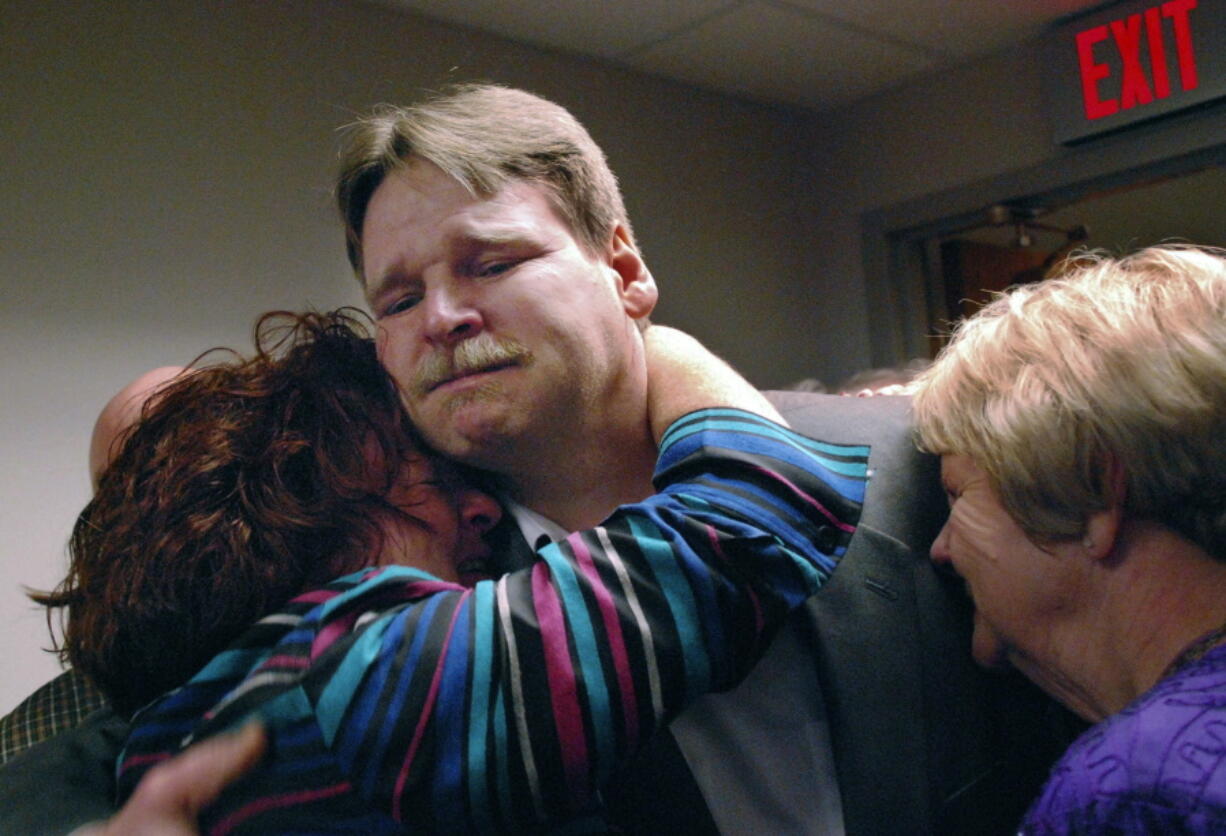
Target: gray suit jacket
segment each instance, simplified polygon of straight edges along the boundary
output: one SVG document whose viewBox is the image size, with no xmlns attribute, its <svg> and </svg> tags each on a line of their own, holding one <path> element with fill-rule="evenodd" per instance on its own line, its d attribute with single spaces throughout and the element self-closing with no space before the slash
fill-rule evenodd
<svg viewBox="0 0 1226 836">
<path fill-rule="evenodd" d="M 870 443 L 870 479 L 863 516 L 846 555 L 828 585 L 794 616 L 806 627 L 827 713 L 846 832 L 850 834 L 1012 834 L 1052 764 L 1081 726 L 1075 719 L 1019 676 L 983 672 L 970 659 L 971 624 L 969 604 L 956 581 L 936 573 L 927 552 L 947 513 L 936 457 L 919 453 L 913 444 L 907 397 L 854 398 L 791 392 L 768 393 L 792 427 L 806 435 L 833 443 Z M 626 770 L 607 794 L 615 817 L 628 832 L 666 834 L 715 832 L 703 798 L 674 742 L 664 734 Z"/>
</svg>

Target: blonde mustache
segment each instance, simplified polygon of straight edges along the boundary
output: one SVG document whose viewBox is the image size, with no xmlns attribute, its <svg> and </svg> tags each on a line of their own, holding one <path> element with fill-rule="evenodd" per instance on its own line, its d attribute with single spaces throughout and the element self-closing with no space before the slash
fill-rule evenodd
<svg viewBox="0 0 1226 836">
<path fill-rule="evenodd" d="M 441 350 L 425 358 L 413 376 L 410 389 L 417 397 L 422 397 L 439 385 L 460 376 L 506 365 L 529 365 L 533 358 L 531 351 L 524 345 L 512 339 L 497 339 L 483 332 L 473 338 L 460 341 L 450 350 Z"/>
</svg>

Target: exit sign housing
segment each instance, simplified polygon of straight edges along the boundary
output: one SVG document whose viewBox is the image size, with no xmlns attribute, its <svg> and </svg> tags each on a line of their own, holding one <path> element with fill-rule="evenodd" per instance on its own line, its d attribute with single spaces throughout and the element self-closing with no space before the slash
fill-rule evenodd
<svg viewBox="0 0 1226 836">
<path fill-rule="evenodd" d="M 1067 22 L 1049 33 L 1045 42 L 1046 94 L 1056 141 L 1066 145 L 1145 121 L 1159 118 L 1226 96 L 1226 0 L 1143 0 L 1115 5 Z"/>
</svg>

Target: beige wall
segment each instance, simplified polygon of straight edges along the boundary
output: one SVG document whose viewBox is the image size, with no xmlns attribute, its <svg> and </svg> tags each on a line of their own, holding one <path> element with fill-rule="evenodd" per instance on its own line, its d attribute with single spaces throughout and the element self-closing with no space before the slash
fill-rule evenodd
<svg viewBox="0 0 1226 836">
<path fill-rule="evenodd" d="M 63 576 L 67 532 L 87 496 L 86 449 L 95 412 L 118 387 L 151 366 L 184 361 L 217 344 L 245 345 L 255 314 L 266 309 L 358 303 L 328 199 L 337 126 L 378 101 L 409 101 L 421 90 L 453 81 L 485 79 L 533 89 L 572 108 L 606 149 L 623 182 L 638 234 L 665 295 L 658 319 L 693 329 L 765 387 L 823 371 L 806 311 L 808 252 L 791 195 L 801 122 L 792 114 L 715 96 L 565 56 L 539 53 L 485 36 L 406 17 L 381 7 L 321 0 L 200 2 L 196 0 L 5 1 L 0 30 L 0 115 L 6 155 L 0 186 L 0 370 L 0 443 L 5 467 L 0 507 L 0 635 L 7 673 L 0 681 L 0 713 L 55 672 L 42 615 L 23 598 L 20 585 L 47 588 Z"/>
</svg>

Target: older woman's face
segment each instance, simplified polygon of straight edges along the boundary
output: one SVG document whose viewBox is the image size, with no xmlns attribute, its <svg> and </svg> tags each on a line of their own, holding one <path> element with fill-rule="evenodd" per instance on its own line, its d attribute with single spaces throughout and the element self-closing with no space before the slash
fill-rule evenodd
<svg viewBox="0 0 1226 836">
<path fill-rule="evenodd" d="M 484 567 L 491 551 L 481 537 L 501 518 L 501 508 L 491 496 L 464 483 L 447 462 L 426 456 L 413 456 L 402 465 L 399 475 L 388 496 L 388 501 L 405 512 L 410 518 L 390 514 L 383 520 L 383 541 L 378 563 L 403 565 L 421 569 L 445 580 L 470 584 L 488 576 Z"/>
<path fill-rule="evenodd" d="M 932 559 L 953 569 L 964 581 L 975 606 L 972 654 L 980 665 L 995 667 L 1011 662 L 1028 672 L 1038 668 L 1058 668 L 1063 652 L 1054 644 L 1052 626 L 1078 592 L 1078 563 L 1060 547 L 1039 548 L 1023 532 L 1007 512 L 986 473 L 967 456 L 947 455 L 942 456 L 942 481 L 950 503 L 950 516 L 930 550 Z"/>
</svg>

